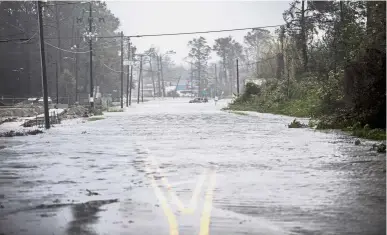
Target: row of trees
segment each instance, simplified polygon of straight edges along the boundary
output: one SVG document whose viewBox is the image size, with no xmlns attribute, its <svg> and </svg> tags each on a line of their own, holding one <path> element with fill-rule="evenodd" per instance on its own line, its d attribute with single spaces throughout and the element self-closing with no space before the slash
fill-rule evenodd
<svg viewBox="0 0 387 235">
<path fill-rule="evenodd" d="M 211 47 L 204 37 L 195 38 L 187 43 L 190 50 L 188 57 L 191 61 L 199 89 L 201 91 L 209 86 L 209 81 L 214 80 L 214 64 L 219 65 L 216 72 L 217 84 L 218 89 L 224 91 L 226 95 L 235 92 L 236 82 L 236 59 L 239 59 L 239 69 L 242 76 L 241 85 L 243 79 L 250 78 L 270 78 L 276 76 L 276 55 L 278 51 L 274 35 L 269 31 L 265 29 L 254 29 L 245 35 L 243 44 L 236 41 L 232 36 L 217 38 Z M 209 64 L 210 54 L 212 50 L 221 59 L 213 64 Z M 264 57 L 266 61 L 262 61 Z"/>
<path fill-rule="evenodd" d="M 55 1 L 44 4 L 44 27 L 47 61 L 46 60 L 49 86 L 49 93 L 50 97 L 56 97 L 56 83 L 58 79 L 59 96 L 62 97 L 62 102 L 74 102 L 78 92 L 78 99 L 86 98 L 89 90 L 89 54 L 88 39 L 89 23 L 88 18 L 90 3 L 61 1 Z M 41 96 L 41 75 L 39 39 L 37 13 L 37 2 L 23 1 L 6 1 L 0 3 L 0 55 L 1 59 L 0 68 L 0 95 L 5 96 L 22 97 Z M 95 86 L 100 86 L 102 92 L 111 92 L 118 89 L 120 84 L 120 74 L 108 68 L 119 68 L 120 59 L 117 53 L 120 49 L 120 38 L 93 38 L 93 66 Z M 93 34 L 98 37 L 111 36 L 118 36 L 117 31 L 120 21 L 107 8 L 106 3 L 95 1 L 91 2 L 93 15 L 92 30 Z"/>
<path fill-rule="evenodd" d="M 260 91 L 265 98 L 259 99 L 259 106 L 275 106 L 282 103 L 296 101 L 302 102 L 311 101 L 305 109 L 310 109 L 309 115 L 316 115 L 335 114 L 338 122 L 351 122 L 358 121 L 364 124 L 368 123 L 372 126 L 385 128 L 385 117 L 386 107 L 385 92 L 386 80 L 385 73 L 386 2 L 381 1 L 314 1 L 294 0 L 283 14 L 285 24 L 267 41 L 271 46 L 271 53 L 261 54 L 261 61 L 271 60 L 272 56 L 275 56 L 276 79 L 267 81 L 265 88 Z M 273 64 L 260 63 L 261 66 L 271 69 Z M 261 35 L 257 45 L 265 41 Z"/>
</svg>

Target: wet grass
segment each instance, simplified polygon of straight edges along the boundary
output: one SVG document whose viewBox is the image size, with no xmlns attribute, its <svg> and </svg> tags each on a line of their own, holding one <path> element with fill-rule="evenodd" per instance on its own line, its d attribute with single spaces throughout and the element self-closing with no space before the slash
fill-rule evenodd
<svg viewBox="0 0 387 235">
<path fill-rule="evenodd" d="M 288 123 L 288 128 L 303 128 L 308 127 L 308 126 L 295 119 L 289 124 Z"/>
<path fill-rule="evenodd" d="M 235 114 L 244 116 L 248 116 L 248 114 L 240 111 L 230 111 L 230 113 L 234 113 Z"/>
<path fill-rule="evenodd" d="M 34 129 L 36 130 L 32 130 L 25 132 L 18 132 L 12 131 L 1 133 L 0 132 L 0 137 L 11 137 L 20 136 L 35 135 L 43 133 L 44 132 L 38 129 Z"/>
<path fill-rule="evenodd" d="M 102 120 L 106 118 L 102 116 L 94 116 L 92 117 L 91 117 L 87 120 L 89 121 L 93 121 Z"/>
<path fill-rule="evenodd" d="M 358 137 L 363 138 L 374 140 L 386 140 L 386 130 L 380 129 L 355 129 L 351 131 L 351 134 Z"/>
<path fill-rule="evenodd" d="M 124 112 L 124 110 L 120 108 L 115 108 L 111 107 L 113 108 L 109 108 L 108 107 L 107 112 Z"/>
</svg>

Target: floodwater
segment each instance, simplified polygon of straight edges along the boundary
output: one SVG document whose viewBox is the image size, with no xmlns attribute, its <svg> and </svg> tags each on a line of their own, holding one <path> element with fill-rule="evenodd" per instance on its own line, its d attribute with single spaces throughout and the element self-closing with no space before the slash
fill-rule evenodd
<svg viewBox="0 0 387 235">
<path fill-rule="evenodd" d="M 353 138 L 339 132 L 331 131 L 322 132 L 309 129 L 290 129 L 286 126 L 294 118 L 269 114 L 251 113 L 243 115 L 221 111 L 227 102 L 221 99 L 215 107 L 213 100 L 205 104 L 189 104 L 187 99 L 152 100 L 130 107 L 123 113 L 105 113 L 105 119 L 94 121 L 73 120 L 64 122 L 41 135 L 0 139 L 0 144 L 7 147 L 0 150 L 0 234 L 56 235 L 61 234 L 155 234 L 159 235 L 196 234 L 245 234 L 280 235 L 287 234 L 378 235 L 386 233 L 386 199 L 385 155 L 370 150 L 372 142 L 363 140 L 361 145 L 355 147 Z"/>
</svg>

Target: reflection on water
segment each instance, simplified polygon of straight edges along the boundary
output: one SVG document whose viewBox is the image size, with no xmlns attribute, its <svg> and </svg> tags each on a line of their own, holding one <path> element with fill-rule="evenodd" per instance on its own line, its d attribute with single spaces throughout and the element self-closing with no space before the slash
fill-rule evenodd
<svg viewBox="0 0 387 235">
<path fill-rule="evenodd" d="M 95 235 L 99 234 L 90 226 L 97 223 L 99 218 L 98 212 L 102 211 L 101 207 L 104 205 L 116 202 L 119 200 L 101 200 L 99 201 L 91 201 L 84 203 L 78 204 L 71 206 L 71 208 L 73 219 L 69 224 L 67 230 L 66 230 L 68 235 L 77 235 L 81 234 L 88 235 Z"/>
<path fill-rule="evenodd" d="M 263 234 L 268 235 L 303 234 L 377 235 L 384 234 L 386 228 L 385 199 L 386 192 L 385 156 L 369 150 L 373 143 L 362 140 L 362 145 L 354 146 L 354 139 L 335 131 L 320 132 L 309 129 L 290 129 L 286 127 L 294 118 L 267 114 L 237 115 L 219 111 L 221 101 L 217 107 L 212 103 L 194 105 L 176 99 L 168 101 L 152 101 L 130 108 L 127 112 L 106 114 L 110 116 L 101 121 L 80 123 L 74 127 L 64 122 L 39 137 L 29 136 L 23 137 L 24 144 L 0 150 L 0 203 L 6 208 L 0 209 L 0 216 L 23 223 L 23 212 L 14 217 L 7 217 L 7 211 L 42 204 L 50 204 L 57 199 L 70 205 L 72 218 L 65 222 L 62 233 L 53 230 L 47 234 L 162 234 L 168 234 L 168 223 L 149 181 L 150 172 L 158 181 L 167 176 L 172 188 L 183 202 L 189 202 L 195 186 L 193 182 L 204 169 L 215 166 L 217 172 L 211 216 L 210 234 Z M 197 234 L 199 220 L 181 216 L 178 222 L 183 234 Z M 145 171 L 148 155 L 154 156 L 164 174 Z M 105 197 L 118 198 L 127 205 L 123 207 L 108 201 L 78 203 Z M 56 217 L 38 217 L 39 226 L 54 221 Z M 95 190 L 99 195 L 87 196 L 85 189 Z M 204 199 L 198 200 L 198 210 L 203 205 Z"/>
</svg>

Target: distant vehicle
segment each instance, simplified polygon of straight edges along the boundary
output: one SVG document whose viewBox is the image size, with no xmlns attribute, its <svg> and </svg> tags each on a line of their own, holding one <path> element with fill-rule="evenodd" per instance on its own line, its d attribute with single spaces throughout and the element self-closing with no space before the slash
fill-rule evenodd
<svg viewBox="0 0 387 235">
<path fill-rule="evenodd" d="M 44 100 L 42 96 L 41 98 L 39 98 L 38 102 L 40 103 L 44 103 Z M 48 97 L 48 102 L 49 104 L 53 102 L 52 101 L 50 97 Z"/>
<path fill-rule="evenodd" d="M 204 103 L 208 102 L 208 99 L 207 98 L 203 98 L 197 97 L 198 98 L 194 98 L 194 99 L 189 101 L 189 103 Z"/>
</svg>

